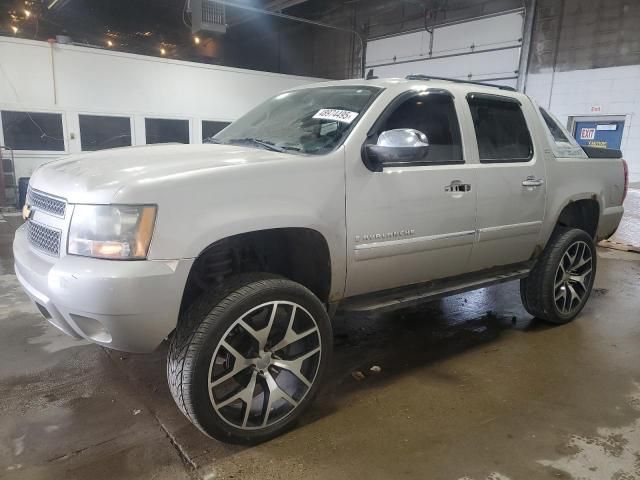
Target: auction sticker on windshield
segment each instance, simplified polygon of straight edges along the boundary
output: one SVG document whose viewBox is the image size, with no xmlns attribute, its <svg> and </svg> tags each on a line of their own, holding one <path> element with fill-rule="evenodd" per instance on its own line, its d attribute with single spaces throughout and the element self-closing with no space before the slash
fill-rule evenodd
<svg viewBox="0 0 640 480">
<path fill-rule="evenodd" d="M 359 113 L 350 111 L 337 109 L 321 109 L 312 117 L 315 119 L 328 120 L 332 121 L 336 121 L 349 124 L 353 122 Z"/>
</svg>

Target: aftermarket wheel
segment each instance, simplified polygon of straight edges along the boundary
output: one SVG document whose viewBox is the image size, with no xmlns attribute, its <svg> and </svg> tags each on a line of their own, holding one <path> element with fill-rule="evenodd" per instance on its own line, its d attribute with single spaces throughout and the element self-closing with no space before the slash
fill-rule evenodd
<svg viewBox="0 0 640 480">
<path fill-rule="evenodd" d="M 181 321 L 170 345 L 168 360 L 168 379 L 175 401 L 186 416 L 205 433 L 222 441 L 242 443 L 255 443 L 274 437 L 290 427 L 312 401 L 328 363 L 332 345 L 330 320 L 321 302 L 305 287 L 286 279 L 249 276 L 235 279 L 225 291 L 211 294 L 192 307 Z"/>
<path fill-rule="evenodd" d="M 529 277 L 521 280 L 521 295 L 524 307 L 528 312 L 537 317 L 550 322 L 558 324 L 566 323 L 572 320 L 580 313 L 591 293 L 595 276 L 597 259 L 594 241 L 586 232 L 578 229 L 568 229 L 564 228 L 555 233 Z"/>
</svg>

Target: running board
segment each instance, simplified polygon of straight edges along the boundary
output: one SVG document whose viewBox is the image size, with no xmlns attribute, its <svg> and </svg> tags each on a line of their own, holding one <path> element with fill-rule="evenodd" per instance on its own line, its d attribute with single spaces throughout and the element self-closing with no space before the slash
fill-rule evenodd
<svg viewBox="0 0 640 480">
<path fill-rule="evenodd" d="M 361 312 L 369 312 L 373 311 L 382 312 L 416 305 L 429 301 L 493 285 L 527 277 L 531 271 L 532 265 L 518 264 L 517 268 L 501 269 L 494 269 L 453 277 L 449 279 L 439 280 L 392 289 L 348 298 L 340 303 L 339 309 L 344 311 Z"/>
</svg>

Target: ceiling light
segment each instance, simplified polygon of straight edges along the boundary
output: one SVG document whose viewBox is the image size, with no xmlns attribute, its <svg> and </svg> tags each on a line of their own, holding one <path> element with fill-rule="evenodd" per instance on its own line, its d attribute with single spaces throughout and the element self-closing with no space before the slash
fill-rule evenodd
<svg viewBox="0 0 640 480">
<path fill-rule="evenodd" d="M 197 36 L 195 36 L 194 39 L 194 41 L 196 45 L 200 44 L 200 40 L 201 41 L 199 37 Z"/>
</svg>

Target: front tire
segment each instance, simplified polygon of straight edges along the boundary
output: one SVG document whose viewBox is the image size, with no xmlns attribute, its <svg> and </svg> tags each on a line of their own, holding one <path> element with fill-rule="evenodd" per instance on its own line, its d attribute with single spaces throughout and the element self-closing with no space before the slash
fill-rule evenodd
<svg viewBox="0 0 640 480">
<path fill-rule="evenodd" d="M 597 258 L 595 245 L 593 240 L 585 231 L 577 229 L 561 228 L 556 231 L 534 268 L 528 277 L 521 280 L 520 286 L 522 302 L 526 310 L 536 317 L 554 324 L 562 324 L 570 322 L 579 314 L 589 297 L 592 289 L 596 271 Z"/>
<path fill-rule="evenodd" d="M 224 442 L 252 444 L 261 442 L 276 436 L 290 428 L 314 399 L 329 362 L 332 348 L 331 324 L 323 305 L 315 295 L 303 286 L 286 279 L 257 274 L 239 276 L 229 281 L 224 289 L 205 294 L 183 315 L 171 341 L 168 354 L 167 371 L 171 393 L 181 411 L 205 434 Z"/>
</svg>

